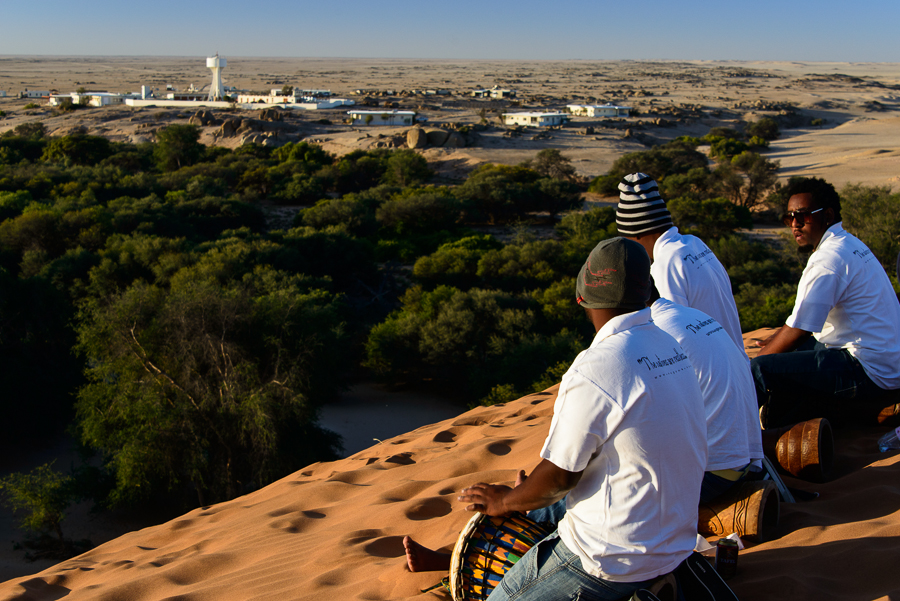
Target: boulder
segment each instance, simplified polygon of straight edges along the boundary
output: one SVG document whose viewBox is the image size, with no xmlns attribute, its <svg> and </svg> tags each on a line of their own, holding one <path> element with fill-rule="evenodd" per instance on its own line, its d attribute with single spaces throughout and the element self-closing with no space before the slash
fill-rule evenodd
<svg viewBox="0 0 900 601">
<path fill-rule="evenodd" d="M 259 119 L 266 121 L 283 121 L 283 115 L 282 111 L 276 108 L 267 108 L 260 111 Z"/>
<path fill-rule="evenodd" d="M 420 128 L 412 128 L 407 133 L 407 146 L 410 148 L 425 148 L 428 144 L 427 134 Z"/>
<path fill-rule="evenodd" d="M 466 141 L 464 136 L 458 132 L 450 132 L 445 143 L 444 142 L 444 147 L 455 148 L 462 148 L 466 146 Z"/>
<path fill-rule="evenodd" d="M 189 120 L 189 124 L 201 126 L 216 125 L 218 121 L 210 110 L 200 109 Z"/>
<path fill-rule="evenodd" d="M 261 130 L 260 123 L 252 119 L 241 119 L 240 124 L 235 131 L 235 134 L 244 134 Z"/>
<path fill-rule="evenodd" d="M 449 136 L 449 132 L 437 128 L 427 130 L 426 134 L 427 136 L 427 142 L 429 146 L 438 147 L 443 146 L 446 142 Z"/>
<path fill-rule="evenodd" d="M 223 122 L 219 131 L 219 135 L 222 137 L 230 137 L 234 136 L 237 130 L 241 124 L 241 120 L 234 118 L 229 118 Z"/>
</svg>

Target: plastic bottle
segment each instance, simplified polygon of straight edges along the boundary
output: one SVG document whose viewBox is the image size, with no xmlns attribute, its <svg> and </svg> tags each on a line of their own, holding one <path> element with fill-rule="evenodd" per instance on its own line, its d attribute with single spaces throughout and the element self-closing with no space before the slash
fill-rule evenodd
<svg viewBox="0 0 900 601">
<path fill-rule="evenodd" d="M 879 449 L 882 453 L 891 450 L 900 449 L 900 426 L 890 431 L 880 438 L 878 442 Z"/>
</svg>

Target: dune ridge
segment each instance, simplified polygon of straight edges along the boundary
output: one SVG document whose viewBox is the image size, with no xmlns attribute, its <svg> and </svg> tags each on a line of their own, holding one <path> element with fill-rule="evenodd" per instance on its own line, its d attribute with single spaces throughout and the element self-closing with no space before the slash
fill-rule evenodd
<svg viewBox="0 0 900 601">
<path fill-rule="evenodd" d="M 436 572 L 410 574 L 403 556 L 402 537 L 408 533 L 427 546 L 451 548 L 469 515 L 455 498 L 458 490 L 477 481 L 512 483 L 519 468 L 530 470 L 536 463 L 551 417 L 557 386 L 504 405 L 476 408 L 455 418 L 418 428 L 338 461 L 314 464 L 251 494 L 209 507 L 201 507 L 169 522 L 130 533 L 37 574 L 0 583 L 0 600 L 48 600 L 223 601 L 278 599 L 355 599 L 369 601 L 450 598 L 443 590 L 421 593 L 444 575 Z M 811 484 L 785 476 L 788 486 L 821 494 L 815 501 L 782 506 L 777 539 L 742 550 L 732 586 L 742 601 L 761 601 L 766 599 L 873 600 L 899 598 L 900 580 L 886 563 L 900 548 L 900 453 L 879 454 L 876 443 L 883 429 L 836 432 L 835 479 L 825 484 Z M 761 333 L 745 334 L 745 342 Z"/>
</svg>

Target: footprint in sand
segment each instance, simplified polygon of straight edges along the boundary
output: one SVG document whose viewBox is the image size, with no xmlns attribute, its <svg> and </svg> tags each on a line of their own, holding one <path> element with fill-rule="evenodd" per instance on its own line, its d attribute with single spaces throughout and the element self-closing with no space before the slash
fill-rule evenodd
<svg viewBox="0 0 900 601">
<path fill-rule="evenodd" d="M 511 447 L 505 442 L 497 442 L 488 446 L 487 450 L 491 453 L 498 456 L 504 456 L 511 452 Z"/>
<path fill-rule="evenodd" d="M 402 542 L 403 536 L 389 536 L 375 540 L 364 546 L 364 551 L 368 554 L 376 557 L 389 558 L 395 558 L 405 555 L 405 551 Z"/>
<path fill-rule="evenodd" d="M 445 430 L 436 434 L 433 438 L 433 442 L 442 443 L 447 443 L 454 442 L 457 436 L 455 432 L 449 430 Z"/>
<path fill-rule="evenodd" d="M 452 510 L 451 504 L 445 500 L 438 497 L 434 497 L 418 501 L 405 511 L 405 515 L 408 519 L 418 521 L 426 520 L 444 516 L 450 513 Z"/>
<path fill-rule="evenodd" d="M 389 457 L 384 460 L 385 463 L 393 463 L 401 465 L 411 465 L 417 463 L 411 458 L 412 453 L 407 452 L 394 455 Z"/>
</svg>

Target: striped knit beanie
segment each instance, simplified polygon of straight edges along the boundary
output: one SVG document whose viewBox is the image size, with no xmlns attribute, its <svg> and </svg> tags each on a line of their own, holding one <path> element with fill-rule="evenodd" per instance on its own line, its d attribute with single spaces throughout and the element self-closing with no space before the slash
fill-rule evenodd
<svg viewBox="0 0 900 601">
<path fill-rule="evenodd" d="M 672 219 L 665 202 L 659 194 L 657 183 L 647 175 L 641 172 L 626 175 L 618 186 L 620 193 L 620 201 L 617 207 L 616 220 L 619 234 L 623 236 L 636 236 L 666 226 L 673 226 Z"/>
</svg>

